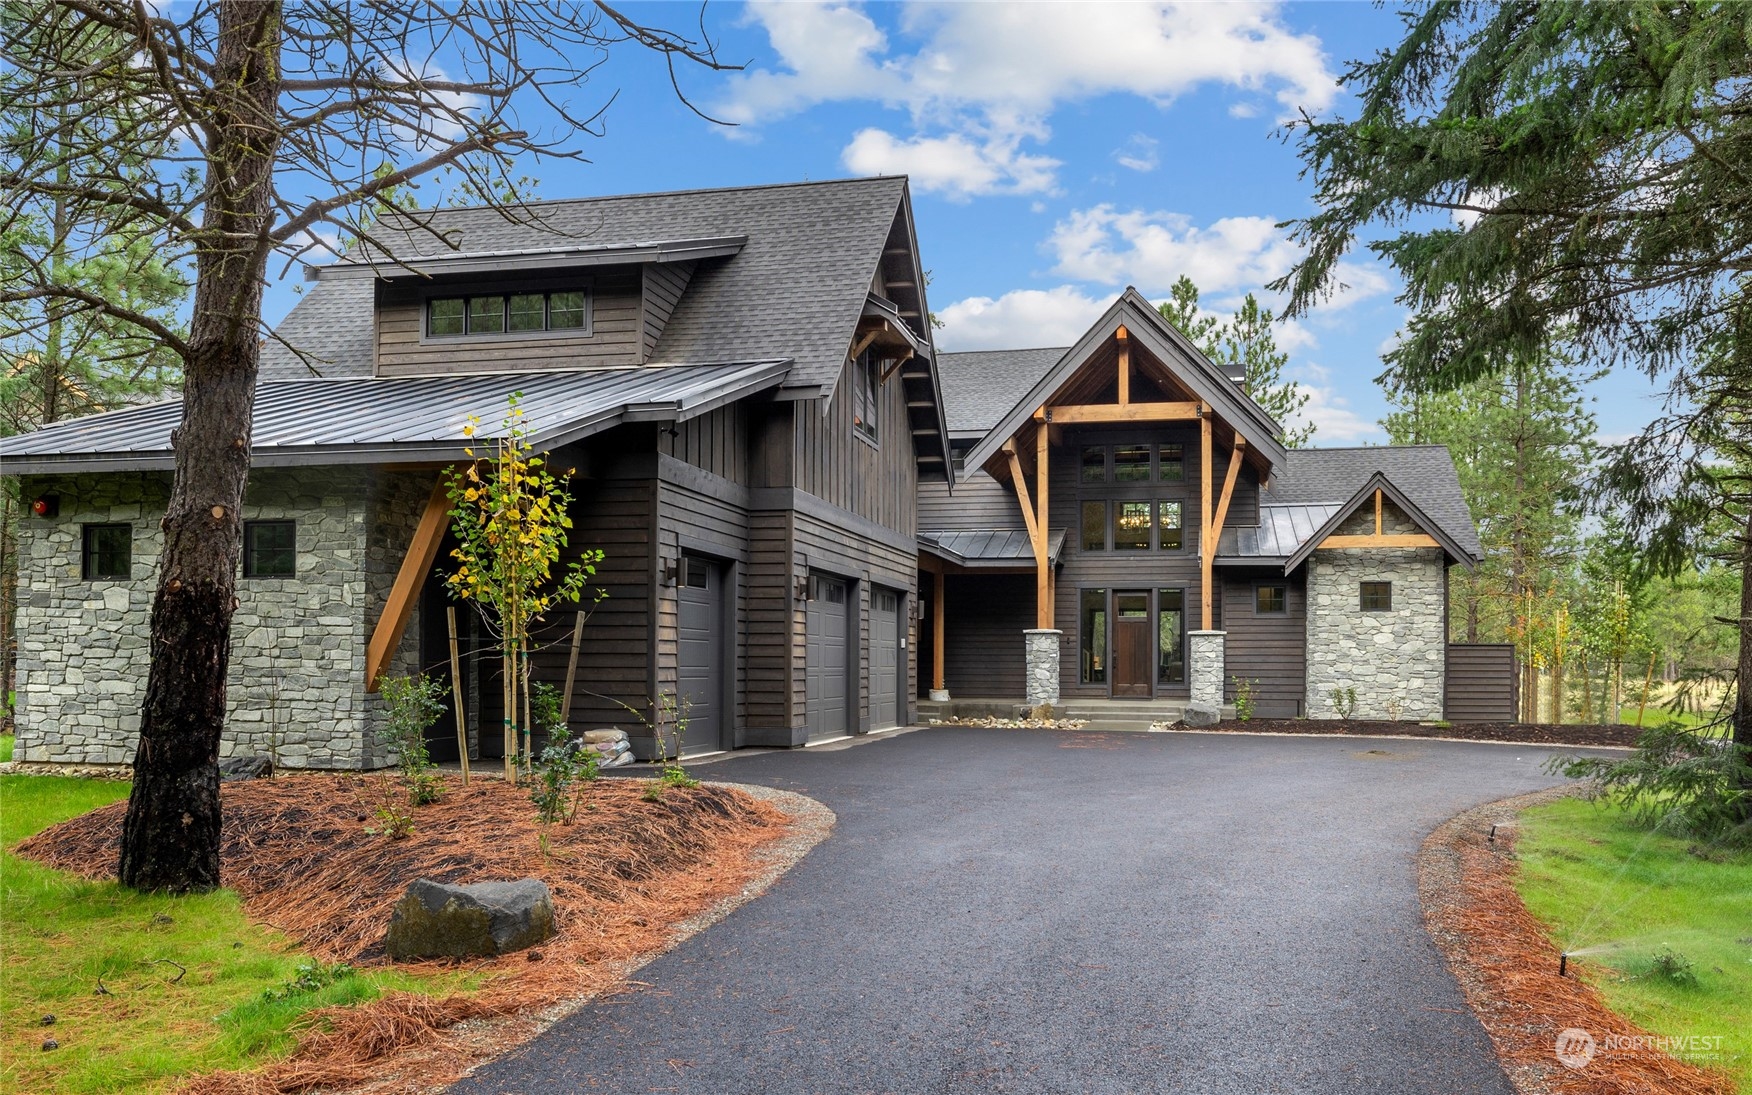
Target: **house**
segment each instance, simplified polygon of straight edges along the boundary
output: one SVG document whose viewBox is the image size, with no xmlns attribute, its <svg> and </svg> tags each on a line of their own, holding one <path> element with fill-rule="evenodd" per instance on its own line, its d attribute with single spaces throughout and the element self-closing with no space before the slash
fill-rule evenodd
<svg viewBox="0 0 1752 1095">
<path fill-rule="evenodd" d="M 1477 537 L 1442 449 L 1282 450 L 1272 420 L 1130 289 L 1073 348 L 938 355 L 904 177 L 539 202 L 510 218 L 492 209 L 433 209 L 378 226 L 391 254 L 362 245 L 322 268 L 262 352 L 233 641 L 226 754 L 270 753 L 292 767 L 380 766 L 381 678 L 420 671 L 448 680 L 454 615 L 471 754 L 500 755 L 498 663 L 467 605 L 456 611 L 442 585 L 451 546 L 441 474 L 465 458 L 471 415 L 485 441 L 517 392 L 534 441 L 571 475 L 573 551 L 602 550 L 593 599 L 548 614 L 534 672 L 563 685 L 578 612 L 587 610 L 569 716 L 576 727 L 617 724 L 638 733 L 660 694 L 687 698 L 686 750 L 799 745 L 916 721 L 921 698 L 981 697 L 1040 706 L 1072 698 L 1220 702 L 1246 680 L 1261 713 L 1330 715 L 1329 689 L 1355 687 L 1359 712 L 1442 713 L 1447 567 L 1476 559 Z M 130 760 L 147 663 L 148 614 L 181 403 L 175 400 L 71 421 L 0 442 L 0 467 L 47 510 L 20 528 L 18 758 L 116 764 Z M 458 751 L 450 714 L 431 734 L 436 757 Z"/>
</svg>

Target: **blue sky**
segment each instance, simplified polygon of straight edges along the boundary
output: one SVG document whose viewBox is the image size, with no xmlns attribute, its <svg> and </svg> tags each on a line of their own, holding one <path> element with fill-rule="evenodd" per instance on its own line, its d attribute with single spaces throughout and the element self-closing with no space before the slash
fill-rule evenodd
<svg viewBox="0 0 1752 1095">
<path fill-rule="evenodd" d="M 704 17 L 723 60 L 747 65 L 740 73 L 683 72 L 683 85 L 699 107 L 738 126 L 712 126 L 676 100 L 661 63 L 623 48 L 578 88 L 579 104 L 620 94 L 605 116 L 605 133 L 583 146 L 590 163 L 554 161 L 524 165 L 545 198 L 905 173 L 911 177 L 921 253 L 932 275 L 929 303 L 945 324 L 937 340 L 944 350 L 1066 344 L 1129 283 L 1156 300 L 1182 272 L 1200 283 L 1208 309 L 1225 314 L 1248 291 L 1258 292 L 1296 260 L 1296 250 L 1275 223 L 1313 210 L 1298 158 L 1277 127 L 1296 111 L 1343 112 L 1349 104 L 1335 82 L 1347 63 L 1397 41 L 1399 21 L 1393 10 L 1368 4 L 713 4 Z M 1346 266 L 1346 293 L 1280 332 L 1295 377 L 1310 391 L 1317 446 L 1381 441 L 1380 353 L 1405 317 L 1392 276 L 1364 253 Z M 1601 431 L 1612 439 L 1639 428 L 1655 411 L 1647 382 L 1621 373 L 1598 388 Z M 647 21 L 689 28 L 696 7 L 634 4 L 626 8 Z M 282 283 L 269 294 L 269 319 L 291 307 L 292 288 Z"/>
</svg>

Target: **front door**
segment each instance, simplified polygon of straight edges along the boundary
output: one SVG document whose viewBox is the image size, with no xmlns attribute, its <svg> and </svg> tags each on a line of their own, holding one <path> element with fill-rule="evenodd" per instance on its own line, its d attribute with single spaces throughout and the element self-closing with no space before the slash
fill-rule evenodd
<svg viewBox="0 0 1752 1095">
<path fill-rule="evenodd" d="M 1153 642 L 1149 592 L 1122 592 L 1115 594 L 1113 679 L 1112 694 L 1116 697 L 1151 697 L 1153 693 Z"/>
</svg>

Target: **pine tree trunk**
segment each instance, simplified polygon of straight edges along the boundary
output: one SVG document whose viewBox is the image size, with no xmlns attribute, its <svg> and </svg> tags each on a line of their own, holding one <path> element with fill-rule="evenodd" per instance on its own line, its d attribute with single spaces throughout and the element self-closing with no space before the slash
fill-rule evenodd
<svg viewBox="0 0 1752 1095">
<path fill-rule="evenodd" d="M 220 812 L 217 758 L 226 712 L 226 681 L 241 532 L 240 513 L 249 467 L 253 396 L 259 356 L 258 328 L 267 251 L 263 241 L 273 202 L 272 174 L 278 137 L 273 124 L 279 87 L 280 8 L 276 0 L 236 0 L 215 6 L 219 38 L 213 75 L 215 110 L 203 220 L 196 242 L 196 289 L 186 356 L 183 419 L 173 438 L 177 469 L 163 526 L 164 544 L 151 620 L 151 660 L 130 798 L 123 826 L 118 873 L 122 883 L 141 891 L 208 891 L 220 885 Z"/>
<path fill-rule="evenodd" d="M 1738 777 L 1738 787 L 1748 793 L 1740 799 L 1739 809 L 1742 820 L 1752 818 L 1752 504 L 1748 504 L 1746 525 L 1742 533 L 1741 558 L 1742 586 L 1739 609 L 1739 637 L 1736 686 L 1737 692 L 1733 715 L 1733 740 L 1741 761 Z"/>
</svg>

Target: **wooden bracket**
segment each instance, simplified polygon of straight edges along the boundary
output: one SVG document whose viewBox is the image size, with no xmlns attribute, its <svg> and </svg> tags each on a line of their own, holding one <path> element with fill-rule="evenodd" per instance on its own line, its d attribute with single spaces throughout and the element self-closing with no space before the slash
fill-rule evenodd
<svg viewBox="0 0 1752 1095">
<path fill-rule="evenodd" d="M 1006 441 L 1000 450 L 1007 456 L 1012 479 L 1016 487 L 1018 500 L 1033 549 L 1038 560 L 1042 554 L 1041 533 L 1019 457 L 1013 441 Z"/>
<path fill-rule="evenodd" d="M 1246 441 L 1237 434 L 1235 441 L 1220 498 L 1216 511 L 1211 532 L 1211 548 L 1213 559 L 1216 548 L 1216 543 L 1223 531 L 1246 446 Z"/>
<path fill-rule="evenodd" d="M 366 691 L 372 693 L 378 692 L 381 678 L 393 653 L 399 646 L 426 579 L 431 570 L 447 527 L 450 503 L 445 476 L 441 474 L 417 526 L 368 645 L 366 672 Z"/>
</svg>

